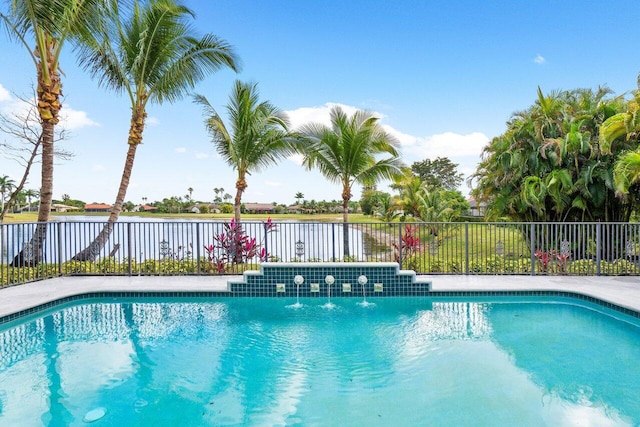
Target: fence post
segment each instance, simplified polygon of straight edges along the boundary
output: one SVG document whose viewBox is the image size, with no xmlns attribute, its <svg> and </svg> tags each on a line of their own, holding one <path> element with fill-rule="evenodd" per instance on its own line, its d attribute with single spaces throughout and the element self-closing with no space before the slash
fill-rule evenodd
<svg viewBox="0 0 640 427">
<path fill-rule="evenodd" d="M 268 237 L 268 226 L 266 222 L 264 224 L 263 222 L 264 232 L 264 241 L 265 257 L 265 261 L 268 261 L 269 259 Z M 261 260 L 260 260 L 261 262 L 263 261 Z"/>
<path fill-rule="evenodd" d="M 533 223 L 530 223 L 530 249 L 531 271 L 531 275 L 535 277 L 535 268 L 536 264 L 535 255 L 535 223 L 531 222 Z"/>
<path fill-rule="evenodd" d="M 402 223 L 398 223 L 399 231 L 399 235 L 398 233 L 399 238 L 398 245 L 398 262 L 401 270 L 402 268 L 402 261 L 403 256 L 402 249 Z"/>
<path fill-rule="evenodd" d="M 469 223 L 465 221 L 465 274 L 469 275 Z"/>
<path fill-rule="evenodd" d="M 330 261 L 334 262 L 336 261 L 335 252 L 335 223 L 332 223 L 332 260 Z"/>
<path fill-rule="evenodd" d="M 132 274 L 132 235 L 131 231 L 132 223 L 128 221 L 127 225 L 127 229 L 128 255 L 128 275 L 131 276 Z"/>
<path fill-rule="evenodd" d="M 196 271 L 197 275 L 201 275 L 201 255 L 200 251 L 201 245 L 201 238 L 200 233 L 201 225 L 203 230 L 204 230 L 204 224 L 203 224 L 199 222 L 195 225 L 196 229 L 196 233 L 195 231 L 196 237 Z"/>
<path fill-rule="evenodd" d="M 63 253 L 62 246 L 63 246 L 62 241 L 62 222 L 58 222 L 57 225 L 57 232 L 58 236 L 57 243 L 58 249 L 57 253 L 58 261 L 58 272 L 59 276 L 62 276 L 62 257 Z"/>
<path fill-rule="evenodd" d="M 601 248 L 602 250 L 601 243 L 601 223 L 597 223 L 596 226 L 596 275 L 599 276 L 601 275 Z"/>
</svg>

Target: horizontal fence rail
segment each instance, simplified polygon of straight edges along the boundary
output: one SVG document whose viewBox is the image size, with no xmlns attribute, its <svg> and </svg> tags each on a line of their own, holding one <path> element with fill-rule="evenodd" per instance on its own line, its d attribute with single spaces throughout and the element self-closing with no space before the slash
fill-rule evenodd
<svg viewBox="0 0 640 427">
<path fill-rule="evenodd" d="M 201 275 L 240 274 L 246 270 L 258 269 L 261 262 L 394 261 L 421 274 L 606 275 L 640 275 L 640 223 L 381 223 L 247 222 L 180 221 L 165 220 L 106 223 L 101 221 L 0 224 L 0 287 L 64 275 Z"/>
</svg>

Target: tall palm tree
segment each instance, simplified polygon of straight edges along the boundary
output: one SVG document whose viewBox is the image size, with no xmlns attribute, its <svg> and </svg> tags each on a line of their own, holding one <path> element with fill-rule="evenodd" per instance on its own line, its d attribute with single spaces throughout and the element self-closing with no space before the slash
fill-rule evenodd
<svg viewBox="0 0 640 427">
<path fill-rule="evenodd" d="M 7 193 L 10 193 L 12 188 L 14 187 L 15 182 L 10 177 L 5 175 L 5 176 L 0 177 L 0 197 L 1 207 L 0 212 L 2 213 L 2 217 L 0 217 L 0 222 L 4 218 L 5 198 Z"/>
<path fill-rule="evenodd" d="M 147 103 L 152 102 L 160 104 L 181 99 L 202 79 L 223 67 L 238 70 L 238 60 L 231 46 L 226 42 L 209 33 L 199 39 L 193 34 L 191 22 L 195 16 L 192 11 L 175 0 L 150 0 L 144 3 L 134 0 L 132 12 L 128 13 L 120 9 L 116 0 L 112 0 L 108 17 L 108 23 L 97 37 L 84 45 L 80 56 L 81 62 L 101 84 L 118 92 L 124 92 L 128 96 L 132 113 L 127 141 L 128 149 L 118 192 L 106 225 L 91 245 L 75 256 L 76 260 L 92 260 L 97 256 L 92 248 L 103 247 L 122 210 L 132 171 L 137 148 L 143 140 Z"/>
<path fill-rule="evenodd" d="M 405 171 L 404 175 L 397 178 L 394 187 L 400 191 L 399 204 L 402 209 L 405 216 L 411 215 L 416 218 L 420 218 L 420 206 L 421 202 L 420 199 L 423 188 L 423 183 L 418 176 L 413 175 L 410 171 Z"/>
<path fill-rule="evenodd" d="M 88 37 L 94 29 L 99 20 L 102 0 L 60 0 L 52 1 L 30 0 L 12 0 L 9 14 L 0 14 L 0 22 L 4 23 L 9 30 L 9 35 L 19 41 L 25 48 L 35 66 L 37 75 L 37 94 L 38 112 L 42 128 L 41 142 L 42 154 L 40 201 L 37 220 L 38 224 L 31 243 L 34 259 L 25 260 L 21 251 L 13 261 L 13 265 L 38 264 L 42 254 L 42 245 L 46 236 L 46 224 L 49 218 L 53 194 L 53 171 L 55 126 L 59 121 L 59 113 L 62 106 L 61 100 L 62 90 L 59 61 L 63 46 L 67 40 Z"/>
<path fill-rule="evenodd" d="M 234 201 L 234 214 L 235 222 L 239 224 L 241 217 L 241 210 L 242 196 L 247 187 L 246 177 L 253 172 L 258 172 L 293 153 L 293 137 L 288 131 L 288 120 L 285 114 L 268 101 L 259 102 L 259 95 L 257 83 L 246 83 L 237 80 L 226 108 L 229 118 L 229 128 L 204 96 L 200 95 L 195 96 L 195 102 L 203 107 L 205 116 L 205 124 L 218 153 L 231 167 L 237 171 L 236 188 L 236 195 Z"/>
<path fill-rule="evenodd" d="M 31 201 L 32 197 L 39 197 L 39 193 L 37 190 L 31 189 L 29 189 L 24 192 L 24 193 L 27 198 L 28 207 L 29 213 L 31 210 Z"/>
<path fill-rule="evenodd" d="M 398 141 L 383 129 L 375 116 L 371 112 L 357 111 L 350 117 L 338 106 L 334 106 L 330 112 L 331 126 L 314 123 L 303 126 L 299 132 L 306 143 L 299 146 L 303 159 L 303 165 L 309 170 L 316 168 L 331 182 L 342 184 L 342 194 L 344 255 L 349 256 L 349 242 L 347 225 L 349 205 L 352 195 L 351 191 L 354 184 L 371 185 L 383 179 L 391 179 L 400 174 L 403 166 L 396 148 Z M 390 157 L 379 159 L 377 156 L 389 153 Z"/>
</svg>

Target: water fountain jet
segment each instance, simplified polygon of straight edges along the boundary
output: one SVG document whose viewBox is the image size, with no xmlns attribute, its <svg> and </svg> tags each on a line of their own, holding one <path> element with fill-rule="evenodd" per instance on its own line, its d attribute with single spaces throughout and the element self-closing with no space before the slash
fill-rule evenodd
<svg viewBox="0 0 640 427">
<path fill-rule="evenodd" d="M 295 309 L 300 308 L 304 305 L 299 302 L 299 292 L 300 284 L 301 286 L 304 282 L 304 277 L 301 275 L 296 275 L 293 280 L 293 281 L 296 286 L 296 303 L 288 306 L 286 307 L 290 308 L 294 308 Z"/>
<path fill-rule="evenodd" d="M 331 309 L 335 308 L 335 306 L 331 301 L 331 287 L 335 282 L 335 277 L 331 275 L 327 275 L 325 278 L 325 283 L 327 284 L 327 288 L 328 302 L 323 305 L 322 307 L 327 309 Z"/>
<path fill-rule="evenodd" d="M 366 307 L 375 306 L 375 303 L 371 303 L 367 302 L 366 297 L 366 293 L 365 286 L 368 282 L 368 278 L 364 275 L 360 275 L 357 280 L 360 285 L 362 286 L 363 300 L 363 301 L 357 304 L 361 306 Z"/>
</svg>

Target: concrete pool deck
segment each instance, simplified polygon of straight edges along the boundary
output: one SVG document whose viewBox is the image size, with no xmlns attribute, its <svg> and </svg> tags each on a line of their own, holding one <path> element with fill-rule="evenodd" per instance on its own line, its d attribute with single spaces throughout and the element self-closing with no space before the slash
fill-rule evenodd
<svg viewBox="0 0 640 427">
<path fill-rule="evenodd" d="M 80 294 L 99 292 L 227 292 L 227 281 L 238 281 L 243 276 L 136 276 L 126 277 L 85 276 L 81 277 L 62 277 L 15 286 L 0 289 L 0 318 L 60 299 Z M 573 292 L 593 297 L 640 313 L 640 277 L 628 276 L 514 276 L 502 275 L 496 276 L 476 275 L 419 275 L 418 278 L 432 280 L 432 291 L 552 291 Z"/>
</svg>

